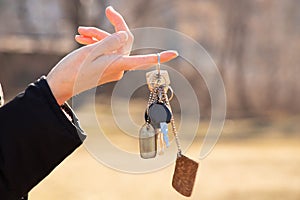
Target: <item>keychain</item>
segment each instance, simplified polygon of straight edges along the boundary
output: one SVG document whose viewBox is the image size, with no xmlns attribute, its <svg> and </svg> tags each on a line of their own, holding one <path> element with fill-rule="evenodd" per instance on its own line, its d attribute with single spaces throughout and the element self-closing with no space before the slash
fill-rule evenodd
<svg viewBox="0 0 300 200">
<path fill-rule="evenodd" d="M 168 124 L 171 123 L 172 130 L 178 150 L 175 168 L 172 183 L 173 188 L 181 194 L 188 197 L 191 196 L 195 180 L 198 167 L 198 163 L 188 158 L 182 154 L 180 143 L 171 106 L 169 101 L 173 98 L 173 91 L 170 86 L 170 80 L 167 70 L 160 70 L 160 54 L 157 54 L 158 60 L 157 69 L 146 73 L 147 82 L 150 93 L 146 111 L 145 112 L 145 123 L 140 130 L 139 138 L 140 144 L 140 154 L 143 159 L 154 158 L 157 154 L 162 155 L 166 147 L 170 147 L 168 135 Z M 167 93 L 169 91 L 172 93 L 169 99 Z"/>
</svg>

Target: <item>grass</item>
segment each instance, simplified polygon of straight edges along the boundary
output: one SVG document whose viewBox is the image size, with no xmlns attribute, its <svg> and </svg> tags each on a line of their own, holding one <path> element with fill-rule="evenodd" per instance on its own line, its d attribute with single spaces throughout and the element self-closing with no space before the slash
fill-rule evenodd
<svg viewBox="0 0 300 200">
<path fill-rule="evenodd" d="M 228 121 L 225 126 L 223 135 L 211 154 L 205 159 L 201 161 L 197 176 L 195 187 L 191 199 L 205 199 L 222 200 L 226 199 L 245 200 L 275 200 L 279 199 L 292 200 L 300 199 L 300 153 L 299 126 L 296 122 L 298 118 L 290 118 L 290 120 L 269 119 L 267 123 L 258 123 L 256 119 Z M 188 199 L 178 194 L 171 186 L 174 164 L 156 172 L 137 175 L 119 172 L 104 166 L 95 160 L 87 151 L 83 145 L 78 149 L 60 165 L 30 193 L 30 200 L 51 200 L 55 199 L 72 200 L 98 200 L 106 199 L 113 200 L 128 199 L 132 200 L 139 199 L 147 200 L 160 199 Z M 103 128 L 110 140 L 121 148 L 130 151 L 138 151 L 136 141 L 124 134 L 118 134 L 118 127 L 114 126 L 109 116 L 109 109 L 100 106 L 96 109 L 106 114 L 97 117 L 104 123 Z M 200 150 L 204 128 L 200 130 L 193 144 L 185 154 L 197 161 Z M 80 111 L 86 117 L 82 121 L 88 124 L 90 117 L 86 111 L 91 108 L 84 108 Z M 88 125 L 89 137 L 97 132 L 95 127 Z M 130 114 L 135 115 L 141 114 L 134 108 Z M 132 119 L 143 120 L 136 116 Z"/>
</svg>

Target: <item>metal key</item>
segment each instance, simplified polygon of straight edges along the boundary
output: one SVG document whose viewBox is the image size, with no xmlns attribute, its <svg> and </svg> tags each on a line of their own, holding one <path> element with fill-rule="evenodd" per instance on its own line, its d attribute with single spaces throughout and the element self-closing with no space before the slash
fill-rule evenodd
<svg viewBox="0 0 300 200">
<path fill-rule="evenodd" d="M 164 103 L 156 102 L 155 102 L 149 107 L 148 111 L 150 122 L 155 129 L 155 131 L 157 135 L 157 142 L 158 152 L 160 155 L 164 153 L 164 149 L 169 146 L 167 137 L 168 131 L 167 123 L 169 123 L 172 117 L 171 111 L 169 109 Z"/>
<path fill-rule="evenodd" d="M 165 122 L 161 122 L 160 124 L 160 128 L 163 135 L 163 139 L 164 143 L 166 146 L 167 147 L 171 146 L 170 145 L 169 143 L 168 132 L 168 124 Z"/>
<path fill-rule="evenodd" d="M 148 109 L 148 114 L 150 121 L 150 122 L 155 129 L 160 128 L 160 123 L 162 122 L 169 123 L 171 119 L 172 115 L 171 111 L 169 109 L 164 103 L 158 102 L 153 102 Z"/>
</svg>

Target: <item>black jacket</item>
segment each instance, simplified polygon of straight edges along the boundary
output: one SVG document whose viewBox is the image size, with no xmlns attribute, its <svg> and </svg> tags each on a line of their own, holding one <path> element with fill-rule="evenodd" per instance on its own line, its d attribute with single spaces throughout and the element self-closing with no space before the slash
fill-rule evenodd
<svg viewBox="0 0 300 200">
<path fill-rule="evenodd" d="M 85 138 L 85 135 L 78 124 L 78 120 L 70 108 L 66 105 L 60 107 L 57 103 L 44 77 L 30 85 L 26 90 L 4 106 L 0 108 L 0 200 L 14 200 L 27 199 L 26 194 L 45 177 L 58 165 L 80 145 Z M 72 117 L 72 123 L 66 116 L 62 109 Z"/>
</svg>

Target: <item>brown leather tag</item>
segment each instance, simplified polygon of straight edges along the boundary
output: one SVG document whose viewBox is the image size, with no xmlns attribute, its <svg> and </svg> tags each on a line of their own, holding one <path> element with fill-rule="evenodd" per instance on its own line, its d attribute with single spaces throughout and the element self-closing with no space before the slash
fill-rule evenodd
<svg viewBox="0 0 300 200">
<path fill-rule="evenodd" d="M 187 197 L 190 197 L 192 193 L 196 177 L 197 171 L 199 164 L 196 162 L 182 155 L 181 156 L 177 158 L 176 163 L 175 169 L 173 177 L 172 184 L 173 188 L 181 194 Z"/>
</svg>

